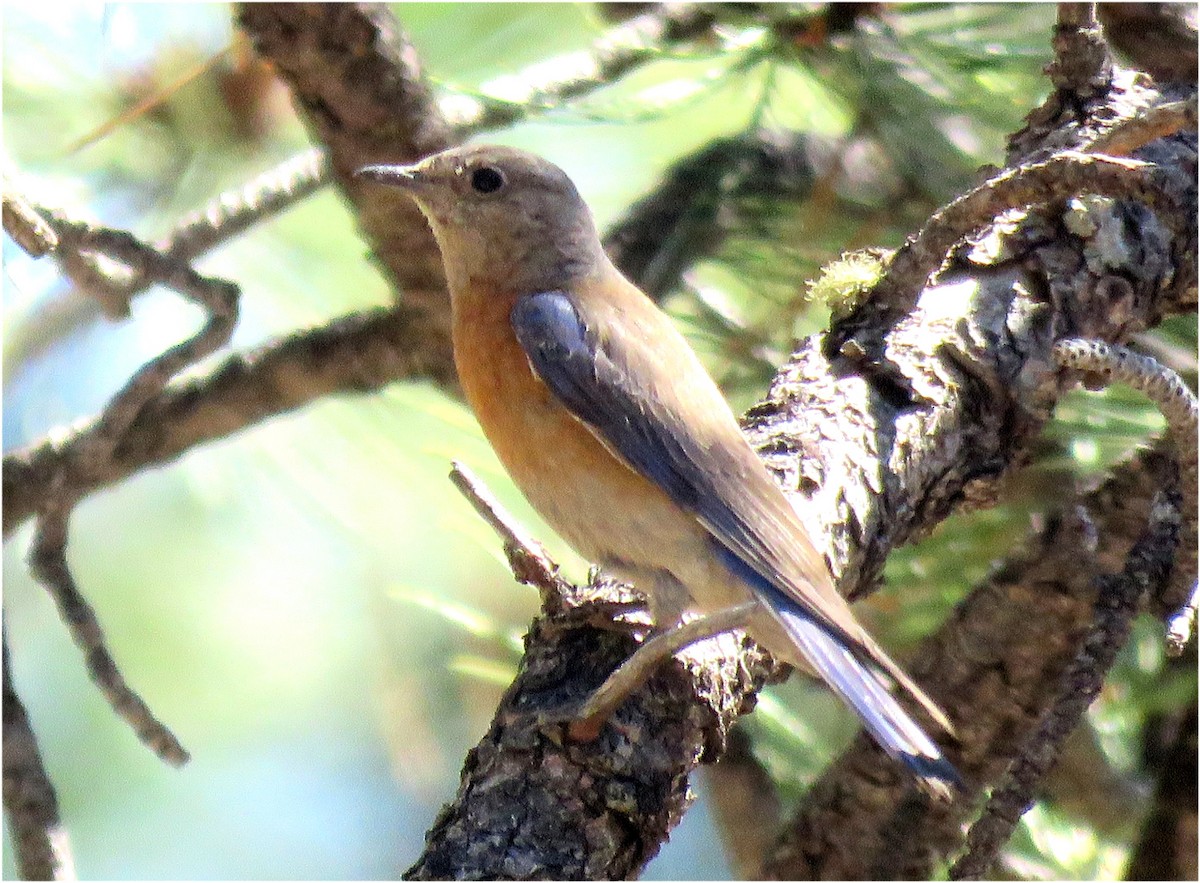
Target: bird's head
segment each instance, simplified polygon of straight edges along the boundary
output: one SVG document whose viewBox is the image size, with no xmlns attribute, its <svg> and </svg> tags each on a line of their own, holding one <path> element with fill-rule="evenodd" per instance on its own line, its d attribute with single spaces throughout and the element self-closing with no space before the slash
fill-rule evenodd
<svg viewBox="0 0 1200 883">
<path fill-rule="evenodd" d="M 605 260 L 590 211 L 570 179 L 559 167 L 533 154 L 513 148 L 494 146 L 472 146 L 449 149 L 409 166 L 372 165 L 358 170 L 357 176 L 403 189 L 412 196 L 428 219 L 441 249 L 452 292 L 472 282 L 486 282 L 522 293 L 563 288 L 573 280 L 596 271 Z"/>
</svg>

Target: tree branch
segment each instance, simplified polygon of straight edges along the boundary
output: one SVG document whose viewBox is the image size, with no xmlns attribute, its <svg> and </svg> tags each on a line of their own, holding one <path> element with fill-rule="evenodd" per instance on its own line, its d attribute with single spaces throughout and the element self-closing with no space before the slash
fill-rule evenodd
<svg viewBox="0 0 1200 883">
<path fill-rule="evenodd" d="M 1195 94 L 1188 99 L 1167 102 L 1150 109 L 1144 114 L 1106 132 L 1090 144 L 1088 149 L 1090 153 L 1105 154 L 1112 156 L 1128 156 L 1150 143 L 1182 131 L 1194 131 L 1197 126 L 1197 100 Z"/>
<path fill-rule="evenodd" d="M 53 228 L 33 205 L 16 190 L 7 172 L 3 179 L 3 228 L 25 252 L 34 257 L 41 257 L 55 250 L 58 245 L 58 238 Z"/>
<path fill-rule="evenodd" d="M 1177 474 L 1172 454 L 1162 442 L 1153 450 L 1144 450 L 1113 470 L 1101 486 L 1045 516 L 1045 527 L 1014 544 L 1014 552 L 960 603 L 946 623 L 924 642 L 907 666 L 954 721 L 961 742 L 950 750 L 974 797 L 1002 773 L 1058 695 L 1061 679 L 1080 647 L 1093 616 L 1098 577 L 1119 569 L 1148 522 L 1154 493 Z M 928 879 L 941 859 L 957 851 L 974 804 L 970 797 L 949 806 L 933 805 L 914 815 L 906 807 L 907 783 L 897 774 L 881 775 L 879 750 L 862 734 L 806 796 L 769 859 L 765 874 L 772 879 L 864 879 L 884 872 L 892 879 Z M 902 854 L 881 833 L 902 826 L 917 850 Z"/>
<path fill-rule="evenodd" d="M 967 851 L 950 870 L 951 880 L 982 879 L 1024 814 L 1033 805 L 1035 788 L 1057 760 L 1061 747 L 1101 690 L 1105 678 L 1125 642 L 1141 599 L 1161 586 L 1169 572 L 1179 536 L 1180 514 L 1177 505 L 1159 492 L 1151 506 L 1149 527 L 1133 548 L 1122 574 L 1101 577 L 1094 624 L 1063 680 L 1062 690 L 1052 709 L 1046 714 L 1010 769 L 1003 784 L 993 792 L 981 817 L 972 825 L 967 837 Z"/>
<path fill-rule="evenodd" d="M 50 592 L 77 645 L 83 650 L 90 675 L 105 695 L 115 712 L 129 723 L 139 738 L 169 764 L 180 765 L 188 759 L 186 751 L 124 680 L 106 647 L 98 620 L 75 584 L 66 561 L 67 525 L 72 510 L 97 473 L 104 471 L 128 430 L 144 408 L 176 374 L 227 343 L 236 320 L 238 289 L 229 282 L 201 277 L 187 265 L 154 250 L 123 231 L 92 227 L 40 210 L 58 238 L 54 254 L 67 264 L 82 263 L 97 253 L 126 267 L 130 278 L 159 282 L 205 309 L 209 318 L 195 335 L 171 347 L 139 369 L 113 397 L 96 420 L 76 438 L 71 457 L 62 459 L 35 505 L 37 520 L 31 556 L 32 573 Z"/>
<path fill-rule="evenodd" d="M 434 372 L 441 376 L 452 374 L 450 350 L 433 348 L 448 338 L 449 306 L 440 254 L 427 223 L 411 199 L 395 189 L 381 188 L 354 176 L 356 170 L 371 163 L 409 163 L 457 143 L 457 137 L 443 117 L 422 70 L 415 50 L 386 5 L 366 3 L 248 3 L 237 5 L 237 21 L 249 35 L 258 53 L 272 64 L 291 89 L 296 107 L 314 141 L 326 147 L 332 178 L 351 205 L 363 236 L 393 289 L 407 304 L 427 310 L 429 322 L 440 320 L 448 332 L 431 341 L 429 351 L 412 357 L 430 365 L 441 358 L 447 365 Z"/>
<path fill-rule="evenodd" d="M 664 46 L 685 42 L 708 33 L 717 19 L 715 7 L 700 3 L 663 3 L 610 29 L 587 50 L 553 59 L 508 79 L 508 85 L 520 94 L 508 100 L 469 98 L 461 95 L 443 102 L 449 122 L 463 135 L 507 126 L 550 109 L 560 109 L 568 102 L 616 81 L 636 67 L 661 56 Z"/>
<path fill-rule="evenodd" d="M 1109 2 L 1097 4 L 1097 13 L 1109 44 L 1139 71 L 1146 71 L 1162 84 L 1174 82 L 1195 85 L 1199 71 L 1197 39 L 1197 10 L 1193 4 L 1150 2 Z"/>
<path fill-rule="evenodd" d="M 873 295 L 898 313 L 909 311 L 931 275 L 941 266 L 952 246 L 961 239 L 1012 209 L 1024 208 L 1088 194 L 1135 200 L 1151 209 L 1160 209 L 1165 199 L 1146 173 L 1147 165 L 1138 161 L 1067 151 L 1041 162 L 1022 166 L 1002 173 L 936 212 L 918 234 L 907 241 L 891 259 L 884 282 L 877 286 Z"/>
<path fill-rule="evenodd" d="M 371 392 L 398 380 L 426 378 L 451 389 L 457 383 L 451 363 L 442 354 L 451 346 L 442 323 L 431 320 L 425 311 L 399 305 L 346 316 L 320 327 L 299 332 L 246 353 L 233 354 L 210 373 L 171 385 L 147 401 L 107 460 L 93 463 L 93 468 L 76 485 L 80 493 L 90 493 L 147 468 L 169 462 L 195 446 L 220 439 L 331 394 Z M 31 515 L 50 492 L 59 474 L 78 458 L 92 424 L 86 424 L 3 457 L 3 528 L 5 537 Z"/>
<path fill-rule="evenodd" d="M 1058 3 L 1058 20 L 1052 43 L 1055 51 L 1055 59 L 1046 72 L 1056 88 L 1084 98 L 1106 91 L 1112 81 L 1113 63 L 1105 40 L 1096 18 L 1096 3 Z"/>
<path fill-rule="evenodd" d="M 45 223 L 55 234 L 41 240 L 53 246 L 53 253 L 64 265 L 90 266 L 98 254 L 123 266 L 129 277 L 161 283 L 206 310 L 209 318 L 193 336 L 172 346 L 137 370 L 89 427 L 77 436 L 70 458 L 60 460 L 42 495 L 34 501 L 36 524 L 31 559 L 32 574 L 47 588 L 76 644 L 84 651 L 87 669 L 114 711 L 131 726 L 138 738 L 166 762 L 181 766 L 189 755 L 169 729 L 156 719 L 145 702 L 128 686 L 106 646 L 98 620 L 75 583 L 65 558 L 69 516 L 98 471 L 103 470 L 145 404 L 163 389 L 173 376 L 228 342 L 237 318 L 238 288 L 230 283 L 200 276 L 186 264 L 153 249 L 124 232 L 79 223 L 31 206 L 31 216 Z M 14 727 L 4 745 L 5 803 L 13 808 L 10 818 L 14 839 L 19 842 L 26 871 L 43 876 L 69 874 L 69 862 L 62 854 L 66 837 L 58 828 L 56 801 L 22 707 L 10 681 L 6 638 L 4 644 L 6 736 L 10 711 Z"/>
<path fill-rule="evenodd" d="M 56 795 L 44 767 L 38 745 L 26 712 L 13 686 L 6 627 L 3 632 L 3 803 L 15 852 L 15 862 L 22 880 L 74 880 L 75 874 L 67 834 L 61 824 Z"/>
<path fill-rule="evenodd" d="M 1070 237 L 1054 211 L 1029 214 L 983 238 L 968 264 L 951 266 L 920 296 L 916 310 L 886 330 L 885 363 L 871 363 L 866 388 L 852 399 L 853 421 L 890 428 L 874 436 L 842 431 L 847 409 L 824 404 L 848 384 L 813 347 L 802 351 L 778 377 L 763 416 L 781 423 L 777 436 L 751 434 L 792 487 L 818 486 L 813 510 L 825 516 L 815 535 L 827 534 L 846 565 L 843 586 L 868 591 L 887 551 L 941 519 L 954 506 L 986 504 L 995 498 L 994 482 L 1015 460 L 1007 443 L 1023 448 L 1036 433 L 1040 413 L 1056 395 L 1044 382 L 1052 338 L 1072 334 L 1114 340 L 1155 325 L 1163 315 L 1194 308 L 1196 301 L 1196 237 L 1187 220 L 1196 212 L 1195 132 L 1182 132 L 1142 147 L 1140 158 L 1155 163 L 1161 190 L 1174 196 L 1173 238 L 1155 230 L 1156 218 L 1139 204 L 1107 203 L 1094 214 L 1094 227 Z M 1091 577 L 1078 564 L 1091 560 L 1097 528 L 1086 514 L 1102 497 L 1053 521 L 1047 532 L 1024 547 L 1030 551 L 969 596 L 908 667 L 957 725 L 962 745 L 950 753 L 974 790 L 998 776 L 1051 698 L 1049 688 L 1071 659 L 1091 602 Z M 915 815 L 908 810 L 902 781 L 880 777 L 880 755 L 872 743 L 861 737 L 809 793 L 765 870 L 770 877 L 858 879 L 885 871 L 892 877 L 926 879 L 939 859 L 959 849 L 966 806 L 936 807 Z M 1009 161 L 1014 167 L 1055 150 L 1077 150 L 1161 103 L 1161 96 L 1119 71 L 1105 97 L 1082 101 L 1056 91 L 1010 142 Z M 1147 489 L 1162 485 L 1140 467 L 1116 473 L 1106 488 L 1121 495 L 1097 530 L 1109 540 L 1101 556 L 1144 528 L 1149 505 Z M 856 462 L 812 464 L 815 451 L 868 451 L 868 462 Z M 937 348 L 946 361 L 939 369 L 916 371 L 911 356 Z M 916 852 L 903 852 L 879 833 L 905 824 Z M 963 475 L 956 464 L 975 463 Z M 846 538 L 846 522 L 859 527 Z M 1044 292 L 1027 301 L 1021 292 Z"/>
<path fill-rule="evenodd" d="M 563 608 L 562 600 L 570 590 L 558 574 L 558 566 L 548 556 L 544 548 L 523 530 L 468 467 L 456 461 L 452 465 L 450 480 L 472 505 L 480 516 L 500 537 L 506 557 L 515 578 L 523 584 L 534 586 L 539 592 L 543 609 L 554 610 Z"/>
<path fill-rule="evenodd" d="M 779 375 L 766 399 L 747 414 L 746 432 L 788 491 L 806 496 L 810 535 L 826 539 L 825 551 L 844 592 L 870 592 L 890 549 L 921 534 L 962 505 L 994 502 L 1002 476 L 1025 456 L 1062 388 L 1051 357 L 1052 331 L 1063 313 L 1074 316 L 1082 299 L 1094 297 L 1088 334 L 1111 338 L 1154 323 L 1174 289 L 1161 281 L 1188 275 L 1176 262 L 1195 261 L 1145 224 L 1126 232 L 1139 240 L 1123 252 L 1139 262 L 1137 298 L 1107 301 L 1093 294 L 1101 278 L 1127 270 L 1110 264 L 1097 279 L 1077 255 L 1069 271 L 1055 249 L 1083 249 L 1087 240 L 1038 233 L 1037 246 L 1023 246 L 986 268 L 962 267 L 925 290 L 908 316 L 880 331 L 886 363 L 864 376 L 838 354 L 828 355 L 821 336 L 806 342 Z M 555 694 L 539 695 L 523 673 L 503 702 L 490 733 L 467 761 L 458 797 L 440 816 L 412 876 L 422 878 L 452 874 L 510 877 L 514 867 L 551 876 L 627 875 L 651 854 L 646 838 L 661 838 L 663 817 L 634 813 L 619 844 L 605 840 L 601 864 L 584 832 L 606 816 L 602 801 L 579 803 L 575 782 L 597 776 L 595 742 L 562 756 L 559 744 L 533 725 L 538 709 L 589 693 L 628 653 L 632 645 L 610 645 L 605 663 L 588 654 L 581 668 L 561 660 L 582 651 L 554 643 L 536 625 L 528 639 L 526 660 L 540 673 L 553 663 Z M 1013 613 L 1017 636 L 998 621 L 985 592 L 963 627 L 945 632 L 958 649 L 943 647 L 935 662 L 914 668 L 961 729 L 963 744 L 954 753 L 975 789 L 999 773 L 1016 749 L 1004 740 L 1018 718 L 1028 726 L 1054 693 L 1047 669 L 1060 673 L 1074 653 L 1091 605 L 1089 582 L 1074 605 L 1039 590 Z M 904 796 L 907 779 L 871 745 L 835 766 L 807 803 L 797 853 L 821 866 L 796 868 L 784 854 L 768 865 L 768 874 L 863 877 L 889 866 L 901 841 L 930 844 L 911 860 L 922 864 L 957 847 L 959 824 L 931 823 L 942 810 L 914 805 Z M 679 707 L 650 706 L 640 697 L 618 711 L 617 725 L 604 731 L 610 753 L 626 750 L 624 733 L 636 732 L 654 765 L 658 806 L 681 807 L 686 779 L 705 743 L 720 744 L 729 721 L 727 709 L 746 705 L 757 683 L 743 679 L 717 704 L 691 702 L 710 721 L 714 738 L 678 733 Z M 975 653 L 990 654 L 991 666 L 1004 666 L 1023 644 L 1032 663 L 1013 697 L 974 664 Z M 547 850 L 531 856 L 537 826 L 573 813 L 573 837 L 556 825 Z M 555 778 L 515 781 L 516 770 L 541 770 L 551 750 Z M 1194 181 L 1164 210 L 1184 213 L 1195 198 Z M 1063 293 L 1051 307 L 1041 295 L 1051 274 Z M 998 733 L 988 728 L 993 704 L 1006 715 Z M 618 753 L 619 781 L 632 774 Z M 887 849 L 865 848 L 887 833 Z M 944 840 L 926 839 L 931 827 L 943 832 Z M 542 808 L 534 818 L 513 806 Z M 1012 235 L 1019 241 L 1028 229 L 1019 225 Z"/>
<path fill-rule="evenodd" d="M 296 155 L 252 179 L 236 189 L 222 194 L 200 209 L 186 216 L 165 236 L 155 243 L 158 249 L 181 261 L 191 262 L 216 246 L 233 238 L 261 221 L 275 216 L 313 193 L 327 183 L 329 170 L 323 149 L 312 148 Z"/>
<path fill-rule="evenodd" d="M 1177 713 L 1154 715 L 1144 726 L 1144 751 L 1147 766 L 1154 772 L 1157 783 L 1150 812 L 1143 824 L 1141 838 L 1134 848 L 1125 873 L 1126 880 L 1192 880 L 1197 878 L 1197 749 L 1197 705 L 1195 701 Z M 1194 654 L 1181 664 L 1195 670 L 1196 660 Z"/>
<path fill-rule="evenodd" d="M 1167 435 L 1175 450 L 1180 476 L 1178 484 L 1182 498 L 1180 552 L 1169 583 L 1152 596 L 1154 612 L 1160 616 L 1171 614 L 1182 605 L 1183 610 L 1173 615 L 1168 627 L 1168 646 L 1181 645 L 1182 630 L 1187 620 L 1189 599 L 1196 596 L 1197 514 L 1197 474 L 1200 449 L 1197 436 L 1200 413 L 1196 396 L 1177 373 L 1165 367 L 1151 357 L 1138 354 L 1125 348 L 1096 341 L 1067 339 L 1058 341 L 1054 348 L 1054 355 L 1060 365 L 1085 372 L 1085 376 L 1100 377 L 1104 382 L 1125 384 L 1143 393 L 1155 404 L 1165 418 Z"/>
</svg>

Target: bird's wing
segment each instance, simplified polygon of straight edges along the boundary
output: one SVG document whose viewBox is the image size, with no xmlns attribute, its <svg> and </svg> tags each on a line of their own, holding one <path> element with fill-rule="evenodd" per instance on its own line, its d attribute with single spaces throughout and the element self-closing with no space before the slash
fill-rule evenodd
<svg viewBox="0 0 1200 883">
<path fill-rule="evenodd" d="M 566 407 L 621 459 L 660 487 L 703 524 L 730 565 L 754 587 L 800 646 L 805 643 L 784 614 L 789 610 L 809 620 L 863 664 L 885 672 L 911 694 L 944 729 L 952 729 L 943 712 L 862 629 L 833 584 L 823 558 L 810 541 L 795 511 L 742 435 L 723 396 L 669 320 L 640 293 L 616 306 L 604 299 L 552 290 L 519 298 L 509 316 L 514 330 L 536 373 Z"/>
</svg>

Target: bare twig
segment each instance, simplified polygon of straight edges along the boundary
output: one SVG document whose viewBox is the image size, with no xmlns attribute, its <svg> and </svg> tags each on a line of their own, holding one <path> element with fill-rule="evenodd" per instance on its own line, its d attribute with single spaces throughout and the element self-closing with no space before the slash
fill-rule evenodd
<svg viewBox="0 0 1200 883">
<path fill-rule="evenodd" d="M 64 506 L 47 507 L 40 512 L 30 555 L 32 573 L 50 592 L 77 646 L 83 651 L 89 675 L 101 690 L 114 712 L 128 723 L 140 741 L 171 766 L 181 766 L 189 760 L 189 754 L 169 728 L 158 720 L 145 702 L 127 683 L 107 647 L 100 624 L 93 610 L 79 591 L 66 562 L 67 529 L 71 503 Z"/>
<path fill-rule="evenodd" d="M 316 191 L 328 181 L 328 167 L 322 150 L 310 148 L 239 187 L 220 195 L 203 208 L 184 217 L 175 228 L 155 243 L 155 250 L 181 262 L 190 262 L 261 221 L 274 216 Z M 59 250 L 54 225 L 34 212 L 32 203 L 11 191 L 11 183 L 6 177 L 4 201 L 5 228 L 34 257 L 57 251 L 63 272 L 85 293 L 99 303 L 105 315 L 114 319 L 127 317 L 132 298 L 146 289 L 154 279 L 144 271 L 135 271 L 128 266 L 114 267 L 97 259 L 96 249 L 89 248 L 76 237 L 68 248 Z M 60 216 L 55 219 L 55 224 L 62 226 L 66 220 Z"/>
<path fill-rule="evenodd" d="M 36 502 L 37 524 L 31 554 L 31 570 L 53 596 L 76 644 L 83 650 L 89 672 L 116 713 L 128 722 L 140 739 L 167 762 L 177 766 L 188 761 L 187 752 L 126 683 L 105 645 L 100 625 L 75 583 L 65 559 L 69 516 L 84 489 L 94 484 L 95 476 L 105 472 L 124 436 L 149 401 L 163 389 L 174 375 L 224 345 L 231 335 L 237 314 L 238 288 L 228 282 L 202 277 L 187 265 L 149 247 L 126 232 L 94 227 L 44 212 L 60 239 L 55 254 L 67 264 L 86 254 L 100 254 L 125 266 L 131 278 L 162 283 L 207 310 L 207 322 L 194 336 L 171 347 L 139 369 L 109 403 L 99 417 L 76 441 L 72 458 L 61 461 L 43 496 Z"/>
<path fill-rule="evenodd" d="M 705 3 L 657 4 L 650 10 L 611 29 L 589 49 L 549 61 L 509 79 L 508 84 L 514 94 L 508 100 L 474 99 L 463 96 L 441 101 L 443 112 L 450 123 L 464 135 L 487 129 L 503 127 L 545 110 L 561 107 L 564 103 L 615 81 L 638 65 L 659 57 L 665 44 L 683 42 L 707 33 L 716 19 L 714 9 Z"/>
<path fill-rule="evenodd" d="M 1197 438 L 1200 409 L 1196 397 L 1177 373 L 1153 359 L 1117 345 L 1095 340 L 1065 339 L 1055 343 L 1054 355 L 1059 364 L 1077 370 L 1100 375 L 1107 381 L 1124 383 L 1143 393 L 1156 404 L 1166 420 L 1168 432 L 1176 447 L 1181 472 L 1186 479 L 1189 472 L 1194 474 L 1197 467 L 1198 442 Z"/>
<path fill-rule="evenodd" d="M 155 244 L 159 250 L 178 260 L 191 261 L 223 242 L 227 241 L 257 223 L 280 213 L 325 185 L 329 179 L 329 168 L 323 149 L 314 148 L 301 152 L 236 189 L 223 194 L 198 211 L 184 217 L 172 231 Z"/>
<path fill-rule="evenodd" d="M 33 257 L 40 257 L 55 250 L 58 245 L 58 237 L 54 230 L 33 205 L 19 193 L 14 191 L 12 183 L 6 174 L 3 181 L 3 223 L 4 229 L 22 249 Z"/>
<path fill-rule="evenodd" d="M 1166 420 L 1169 436 L 1176 447 L 1180 468 L 1186 485 L 1188 472 L 1195 473 L 1198 453 L 1198 423 L 1200 411 L 1196 396 L 1177 373 L 1150 357 L 1136 353 L 1124 347 L 1096 340 L 1066 339 L 1054 343 L 1055 360 L 1064 367 L 1099 375 L 1109 382 L 1123 383 L 1145 394 L 1159 409 Z"/>
<path fill-rule="evenodd" d="M 883 301 L 890 314 L 898 315 L 910 309 L 931 275 L 940 267 L 952 246 L 966 235 L 994 221 L 1002 212 L 1085 194 L 1136 199 L 1151 208 L 1159 207 L 1164 198 L 1147 173 L 1148 164 L 1133 160 L 1065 151 L 1046 160 L 1005 171 L 937 211 L 920 231 L 896 251 L 883 278 L 876 287 L 874 297 Z"/>
<path fill-rule="evenodd" d="M 173 260 L 189 263 L 260 222 L 275 216 L 310 195 L 328 182 L 328 167 L 323 150 L 311 149 L 298 154 L 237 188 L 221 194 L 200 210 L 184 216 L 177 226 L 155 243 L 154 249 Z M 91 266 L 81 283 L 84 289 L 100 295 L 102 303 L 127 305 L 130 299 L 147 288 L 153 277 L 145 271 L 121 278 Z"/>
<path fill-rule="evenodd" d="M 452 365 L 439 354 L 450 350 L 449 332 L 423 310 L 399 305 L 349 315 L 317 328 L 303 330 L 248 352 L 231 355 L 210 373 L 167 387 L 146 401 L 108 460 L 92 462 L 86 472 L 77 469 L 95 420 L 3 457 L 3 529 L 5 537 L 34 513 L 65 472 L 73 474 L 73 486 L 81 495 L 116 482 L 144 469 L 167 462 L 195 446 L 219 439 L 330 394 L 370 392 L 400 379 L 429 378 L 444 388 L 454 388 L 456 381 Z"/>
<path fill-rule="evenodd" d="M 17 868 L 23 880 L 74 880 L 75 874 L 67 834 L 61 825 L 57 798 L 42 761 L 40 752 L 26 712 L 13 686 L 6 627 L 3 632 L 3 802 L 14 848 Z"/>
<path fill-rule="evenodd" d="M 950 870 L 950 879 L 980 879 L 985 875 L 1022 816 L 1033 804 L 1035 788 L 1056 760 L 1063 741 L 1071 733 L 1101 689 L 1103 681 L 1128 636 L 1130 624 L 1142 598 L 1166 578 L 1179 536 L 1180 514 L 1176 505 L 1163 493 L 1156 495 L 1147 531 L 1132 550 L 1122 575 L 1102 577 L 1093 627 L 1065 677 L 1061 696 L 1030 738 L 1007 775 L 1005 783 L 994 791 L 987 806 L 968 834 L 966 852 Z"/>
<path fill-rule="evenodd" d="M 1111 82 L 1113 69 L 1112 62 L 1104 36 L 1097 22 L 1094 3 L 1065 3 L 1058 3 L 1058 20 L 1053 39 L 1056 60 L 1046 70 L 1052 82 L 1058 88 L 1086 98 L 1106 90 Z"/>
<path fill-rule="evenodd" d="M 90 226 L 56 217 L 53 221 L 66 248 L 82 252 L 98 252 L 125 265 L 135 278 L 151 280 L 174 290 L 206 311 L 209 319 L 196 335 L 168 349 L 138 370 L 110 402 L 92 430 L 89 445 L 97 445 L 97 450 L 88 450 L 84 458 L 104 459 L 110 455 L 140 411 L 152 397 L 164 388 L 171 377 L 220 348 L 228 341 L 237 317 L 238 287 L 229 282 L 200 276 L 190 266 L 139 241 L 127 232 Z"/>
<path fill-rule="evenodd" d="M 562 581 L 558 574 L 558 566 L 548 556 L 541 544 L 528 535 L 482 482 L 465 464 L 454 460 L 450 474 L 450 480 L 502 540 L 504 551 L 514 575 L 522 583 L 534 586 L 541 593 L 543 609 L 549 611 L 561 608 Z"/>
<path fill-rule="evenodd" d="M 1183 599 L 1196 597 L 1197 474 L 1200 445 L 1198 438 L 1200 411 L 1196 396 L 1177 373 L 1150 357 L 1136 353 L 1124 347 L 1095 340 L 1067 339 L 1055 343 L 1053 355 L 1060 365 L 1098 377 L 1105 383 L 1123 383 L 1143 393 L 1156 405 L 1166 420 L 1167 436 L 1174 447 L 1180 476 L 1182 531 L 1179 556 L 1163 595 L 1154 599 L 1157 614 L 1170 616 L 1167 640 L 1169 648 L 1186 641 L 1189 604 Z"/>
</svg>

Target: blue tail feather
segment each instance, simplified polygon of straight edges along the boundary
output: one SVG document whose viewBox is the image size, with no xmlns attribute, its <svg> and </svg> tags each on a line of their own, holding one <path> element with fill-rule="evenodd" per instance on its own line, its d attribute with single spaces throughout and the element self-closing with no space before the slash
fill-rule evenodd
<svg viewBox="0 0 1200 883">
<path fill-rule="evenodd" d="M 954 790 L 965 792 L 965 785 L 954 767 L 943 755 L 938 747 L 900 704 L 892 693 L 881 671 L 852 653 L 838 637 L 815 621 L 798 602 L 785 594 L 724 545 L 714 541 L 714 547 L 732 572 L 755 589 L 758 597 L 783 626 L 803 656 L 821 678 L 843 701 L 854 709 L 876 741 L 889 755 L 903 763 L 914 773 L 924 790 L 943 799 L 950 799 Z"/>
<path fill-rule="evenodd" d="M 950 788 L 962 790 L 964 786 L 955 768 L 942 754 L 939 748 L 911 718 L 875 671 L 859 660 L 833 637 L 788 600 L 776 597 L 769 600 L 784 602 L 771 605 L 774 611 L 809 663 L 838 696 L 855 710 L 868 730 L 889 755 L 905 764 L 920 780 L 926 789 L 940 796 L 950 797 Z"/>
</svg>

